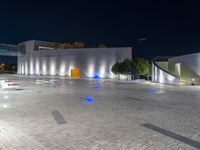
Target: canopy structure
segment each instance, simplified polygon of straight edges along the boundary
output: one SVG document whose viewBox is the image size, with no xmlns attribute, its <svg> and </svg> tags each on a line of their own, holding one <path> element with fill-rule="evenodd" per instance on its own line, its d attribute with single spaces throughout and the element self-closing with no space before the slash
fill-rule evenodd
<svg viewBox="0 0 200 150">
<path fill-rule="evenodd" d="M 4 44 L 0 43 L 0 55 L 3 56 L 19 56 L 25 53 L 25 47 L 22 45 L 18 45 Z"/>
</svg>

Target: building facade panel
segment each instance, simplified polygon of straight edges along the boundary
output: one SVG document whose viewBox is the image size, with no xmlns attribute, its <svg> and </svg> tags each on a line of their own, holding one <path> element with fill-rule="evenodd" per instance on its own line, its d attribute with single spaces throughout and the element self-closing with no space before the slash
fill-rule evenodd
<svg viewBox="0 0 200 150">
<path fill-rule="evenodd" d="M 199 79 L 200 75 L 200 53 L 193 53 L 195 54 L 191 54 L 175 57 L 173 57 L 169 59 L 169 69 L 170 71 L 175 73 L 176 74 L 181 77 L 188 77 L 192 78 L 192 77 L 196 78 L 197 76 Z M 175 71 L 177 70 L 176 66 L 178 66 L 179 64 L 180 68 L 179 72 Z"/>
<path fill-rule="evenodd" d="M 179 83 L 179 78 L 178 78 L 175 76 L 167 72 L 163 69 L 160 67 L 159 67 L 154 63 L 152 63 L 152 81 L 154 82 L 168 84 L 174 85 L 178 85 Z"/>
<path fill-rule="evenodd" d="M 152 63 L 152 81 L 155 81 L 161 83 L 170 83 L 166 79 L 172 79 L 171 77 L 164 73 L 164 75 L 161 70 L 165 70 L 163 71 L 174 76 L 180 85 L 199 85 L 200 83 L 200 53 L 194 53 L 192 54 L 184 55 L 175 57 L 171 57 L 167 59 L 168 66 L 168 70 L 166 72 L 166 66 L 160 65 L 159 66 L 159 61 L 155 61 L 153 65 Z M 163 74 L 165 79 L 164 80 L 163 79 Z M 154 65 L 157 64 L 158 64 L 158 66 Z M 168 78 L 169 77 L 171 78 Z"/>
</svg>

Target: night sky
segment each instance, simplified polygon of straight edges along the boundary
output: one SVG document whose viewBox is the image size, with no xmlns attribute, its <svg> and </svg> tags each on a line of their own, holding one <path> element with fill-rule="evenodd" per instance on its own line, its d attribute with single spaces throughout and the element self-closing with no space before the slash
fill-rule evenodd
<svg viewBox="0 0 200 150">
<path fill-rule="evenodd" d="M 33 39 L 56 42 L 64 42 L 83 41 L 86 45 L 86 47 L 93 47 L 100 43 L 104 43 L 109 47 L 122 47 L 124 46 L 133 47 L 134 56 L 140 56 L 150 59 L 156 56 L 161 55 L 173 56 L 195 52 L 200 52 L 200 3 L 196 0 L 180 1 L 158 0 L 160 1 L 146 0 L 82 0 L 78 1 L 72 0 L 51 0 L 47 1 L 27 0 L 8 0 L 4 1 L 1 1 L 0 10 L 0 43 L 4 43 L 17 44 L 21 42 Z M 145 38 L 147 40 L 140 41 L 141 38 Z"/>
</svg>

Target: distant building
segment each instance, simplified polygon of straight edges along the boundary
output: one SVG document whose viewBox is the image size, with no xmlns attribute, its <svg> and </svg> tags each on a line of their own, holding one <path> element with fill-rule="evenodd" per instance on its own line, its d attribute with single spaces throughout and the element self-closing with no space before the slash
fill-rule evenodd
<svg viewBox="0 0 200 150">
<path fill-rule="evenodd" d="M 192 85 L 190 84 L 199 85 L 200 83 L 200 53 L 195 53 L 191 54 L 173 57 L 156 57 L 152 62 L 152 81 L 161 83 L 174 84 L 178 85 L 182 84 L 187 85 Z"/>
<path fill-rule="evenodd" d="M 113 78 L 114 76 L 111 70 L 114 63 L 118 61 L 122 61 L 123 59 L 127 58 L 131 59 L 132 55 L 132 47 L 118 48 L 82 48 L 66 49 L 57 47 L 55 48 L 53 43 L 49 42 L 39 41 L 31 40 L 33 41 L 29 41 L 18 44 L 23 49 L 23 53 L 18 54 L 18 74 L 27 75 L 50 75 L 54 76 L 54 75 L 74 77 L 91 77 L 98 76 L 101 78 Z"/>
<path fill-rule="evenodd" d="M 6 63 L 1 63 L 0 66 L 0 73 L 16 73 L 17 71 L 17 65 L 16 64 Z"/>
</svg>

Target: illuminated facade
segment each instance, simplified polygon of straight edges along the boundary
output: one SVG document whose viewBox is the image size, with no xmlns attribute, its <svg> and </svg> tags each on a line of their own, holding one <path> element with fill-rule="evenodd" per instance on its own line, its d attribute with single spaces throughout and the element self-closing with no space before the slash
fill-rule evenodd
<svg viewBox="0 0 200 150">
<path fill-rule="evenodd" d="M 200 85 L 200 53 L 192 53 L 194 54 L 190 54 L 174 57 L 168 59 L 169 66 L 168 67 L 170 72 L 171 72 L 176 75 L 176 76 L 180 78 L 181 84 L 191 84 Z"/>
<path fill-rule="evenodd" d="M 155 58 L 152 62 L 152 81 L 162 83 L 173 84 L 177 85 L 178 84 L 189 85 L 193 84 L 198 85 L 200 84 L 200 53 L 194 53 L 192 54 L 184 55 L 180 56 L 164 58 L 163 60 L 163 57 L 159 57 Z"/>
<path fill-rule="evenodd" d="M 68 49 L 56 49 L 52 47 L 53 43 L 46 42 L 40 41 L 28 41 L 20 44 L 20 45 L 24 45 L 25 49 L 25 53 L 18 57 L 18 74 L 29 75 L 50 75 L 54 76 L 56 75 L 63 76 L 67 76 L 71 77 L 71 72 L 74 68 L 80 71 L 80 77 L 91 77 L 98 76 L 102 78 L 115 78 L 111 70 L 114 63 L 118 61 L 122 61 L 123 59 L 127 58 L 131 59 L 132 55 L 132 48 L 129 47 L 125 48 L 90 48 Z"/>
<path fill-rule="evenodd" d="M 179 81 L 177 77 L 169 72 L 167 71 L 169 70 L 164 69 L 162 66 L 158 65 L 160 62 L 152 62 L 152 81 L 155 82 L 167 84 L 178 85 L 179 83 Z"/>
</svg>

